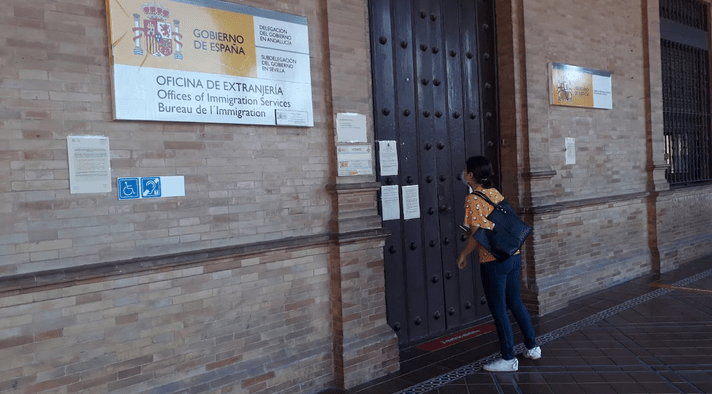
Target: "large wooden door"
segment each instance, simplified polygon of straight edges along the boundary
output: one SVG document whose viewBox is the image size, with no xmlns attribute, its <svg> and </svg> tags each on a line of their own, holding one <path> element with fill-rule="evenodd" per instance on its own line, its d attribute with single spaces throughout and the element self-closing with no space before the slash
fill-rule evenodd
<svg viewBox="0 0 712 394">
<path fill-rule="evenodd" d="M 468 188 L 458 181 L 467 157 L 485 154 L 497 168 L 497 112 L 494 12 L 494 0 L 370 0 L 370 8 L 375 130 L 376 140 L 395 140 L 398 148 L 399 174 L 394 176 L 378 176 L 383 185 L 419 185 L 420 219 L 385 220 L 384 226 L 393 232 L 384 249 L 388 323 L 396 332 L 402 346 L 446 333 L 489 315 L 482 292 L 475 255 L 466 270 L 456 268 L 456 256 L 467 240 L 456 227 L 463 219 L 464 200 Z"/>
</svg>

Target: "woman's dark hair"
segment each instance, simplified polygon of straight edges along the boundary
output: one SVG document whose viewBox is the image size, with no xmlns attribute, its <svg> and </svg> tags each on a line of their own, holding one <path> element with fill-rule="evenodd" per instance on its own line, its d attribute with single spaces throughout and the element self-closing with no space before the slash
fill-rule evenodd
<svg viewBox="0 0 712 394">
<path fill-rule="evenodd" d="M 481 184 L 483 188 L 489 188 L 493 187 L 492 180 L 492 168 L 491 164 L 485 157 L 481 156 L 474 156 L 467 159 L 466 164 L 467 172 L 472 173 L 477 183 Z"/>
</svg>

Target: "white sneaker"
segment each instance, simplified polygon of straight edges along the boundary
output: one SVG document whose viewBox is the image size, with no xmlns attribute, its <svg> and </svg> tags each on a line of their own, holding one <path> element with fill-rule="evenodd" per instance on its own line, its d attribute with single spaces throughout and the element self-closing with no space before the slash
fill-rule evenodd
<svg viewBox="0 0 712 394">
<path fill-rule="evenodd" d="M 516 357 L 511 360 L 507 360 L 501 359 L 485 364 L 482 368 L 487 371 L 494 372 L 513 372 L 518 370 L 518 360 Z"/>
<path fill-rule="evenodd" d="M 537 346 L 532 349 L 528 349 L 523 353 L 524 357 L 534 360 L 541 358 L 541 350 L 539 346 Z"/>
</svg>

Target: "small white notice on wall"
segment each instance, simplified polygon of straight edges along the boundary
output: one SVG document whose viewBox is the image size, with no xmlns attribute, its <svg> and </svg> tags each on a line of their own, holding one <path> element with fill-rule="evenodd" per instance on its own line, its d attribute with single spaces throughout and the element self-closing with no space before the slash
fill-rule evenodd
<svg viewBox="0 0 712 394">
<path fill-rule="evenodd" d="M 379 141 L 379 156 L 380 174 L 381 176 L 396 175 L 398 174 L 398 167 L 397 146 L 396 141 L 392 140 L 386 141 Z"/>
<path fill-rule="evenodd" d="M 70 194 L 85 193 L 104 193 L 111 192 L 111 179 L 110 158 L 109 141 L 108 137 L 102 136 L 67 136 L 68 155 L 70 190 Z"/>
<path fill-rule="evenodd" d="M 418 185 L 413 185 L 409 186 L 402 186 L 403 210 L 403 214 L 404 220 L 414 219 L 420 217 L 420 211 L 419 196 Z"/>
<path fill-rule="evenodd" d="M 399 186 L 395 185 L 389 186 L 381 186 L 381 195 L 382 217 L 383 221 L 390 220 L 395 220 L 400 219 L 400 207 L 399 190 Z"/>
<path fill-rule="evenodd" d="M 565 164 L 569 165 L 572 164 L 576 164 L 575 138 L 565 138 Z"/>
<path fill-rule="evenodd" d="M 337 142 L 344 143 L 367 142 L 367 128 L 366 117 L 365 115 L 350 113 L 338 113 L 336 121 Z"/>
<path fill-rule="evenodd" d="M 372 175 L 372 150 L 370 145 L 359 144 L 361 145 L 337 145 L 338 176 Z"/>
</svg>

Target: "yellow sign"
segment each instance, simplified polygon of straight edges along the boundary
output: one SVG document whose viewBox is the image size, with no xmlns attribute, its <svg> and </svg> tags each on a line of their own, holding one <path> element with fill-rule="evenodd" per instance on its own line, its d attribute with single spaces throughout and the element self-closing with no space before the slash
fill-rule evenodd
<svg viewBox="0 0 712 394">
<path fill-rule="evenodd" d="M 609 72 L 562 64 L 560 63 L 551 63 L 550 70 L 551 79 L 550 94 L 550 103 L 555 105 L 610 109 L 612 108 L 611 75 Z"/>
<path fill-rule="evenodd" d="M 256 77 L 256 60 L 253 16 L 176 2 L 163 4 L 155 3 L 147 3 L 143 0 L 109 0 L 109 22 L 112 39 L 113 62 L 125 65 L 158 68 L 162 68 L 250 77 Z"/>
<path fill-rule="evenodd" d="M 112 93 L 115 119 L 276 125 L 313 126 L 313 117 L 307 18 L 216 0 L 196 0 L 188 2 L 177 0 L 106 0 L 111 54 Z"/>
</svg>

